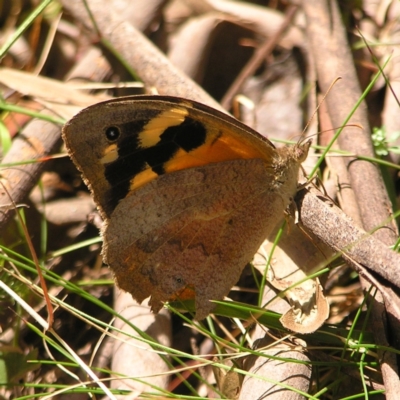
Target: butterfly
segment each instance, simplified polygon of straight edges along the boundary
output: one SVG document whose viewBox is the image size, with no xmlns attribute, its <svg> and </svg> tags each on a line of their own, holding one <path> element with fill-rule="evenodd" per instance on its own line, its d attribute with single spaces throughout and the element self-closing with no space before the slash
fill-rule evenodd
<svg viewBox="0 0 400 400">
<path fill-rule="evenodd" d="M 194 101 L 170 96 L 150 96 L 142 95 L 117 98 L 93 105 L 81 111 L 64 125 L 62 135 L 68 152 L 90 190 L 104 221 L 102 230 L 104 262 L 110 266 L 120 287 L 129 292 L 139 302 L 150 296 L 149 304 L 154 312 L 159 311 L 164 302 L 179 299 L 195 298 L 196 319 L 203 319 L 213 310 L 211 300 L 221 300 L 238 280 L 242 271 L 264 240 L 282 219 L 297 190 L 299 170 L 308 153 L 310 141 L 287 147 L 277 148 L 267 139 L 229 115 Z"/>
</svg>

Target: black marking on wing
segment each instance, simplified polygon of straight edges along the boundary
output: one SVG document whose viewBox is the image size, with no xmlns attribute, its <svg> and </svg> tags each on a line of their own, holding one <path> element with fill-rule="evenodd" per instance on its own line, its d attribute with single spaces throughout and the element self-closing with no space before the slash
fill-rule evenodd
<svg viewBox="0 0 400 400">
<path fill-rule="evenodd" d="M 121 135 L 117 142 L 118 150 L 118 160 L 105 165 L 105 177 L 112 188 L 105 194 L 105 210 L 108 215 L 113 211 L 120 199 L 124 198 L 128 194 L 130 183 L 130 179 L 137 174 L 142 171 L 145 164 L 143 157 L 139 151 L 139 145 L 138 136 L 148 122 L 148 120 L 140 120 L 138 121 L 117 125 L 121 131 Z"/>
<path fill-rule="evenodd" d="M 180 125 L 167 128 L 160 136 L 160 142 L 155 146 L 148 149 L 147 163 L 151 166 L 153 171 L 159 175 L 165 173 L 164 166 L 165 163 L 172 159 L 179 149 L 189 152 L 199 147 L 205 143 L 207 134 L 205 126 L 200 122 L 187 117 Z"/>
<path fill-rule="evenodd" d="M 138 174 L 150 166 L 157 175 L 161 175 L 165 173 L 164 164 L 172 159 L 177 152 L 181 149 L 189 152 L 199 147 L 205 143 L 207 134 L 206 127 L 200 122 L 191 118 L 187 117 L 180 125 L 168 127 L 160 136 L 160 140 L 155 146 L 144 148 L 140 147 L 139 135 L 149 120 L 141 120 L 117 125 L 121 131 L 121 135 L 117 142 L 118 150 L 118 159 L 106 165 L 105 166 L 105 176 L 112 188 L 106 193 L 105 210 L 107 214 L 111 213 L 121 199 L 125 198 L 129 191 L 131 180 Z"/>
</svg>

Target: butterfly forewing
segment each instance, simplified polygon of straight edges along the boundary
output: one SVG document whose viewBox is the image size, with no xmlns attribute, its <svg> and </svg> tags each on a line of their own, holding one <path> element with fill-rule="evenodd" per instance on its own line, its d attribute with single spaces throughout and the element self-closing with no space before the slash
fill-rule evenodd
<svg viewBox="0 0 400 400">
<path fill-rule="evenodd" d="M 98 103 L 82 111 L 64 126 L 63 137 L 71 155 L 91 189 L 104 218 L 109 217 L 115 207 L 129 192 L 142 186 L 161 175 L 175 171 L 227 160 L 261 158 L 268 162 L 273 159 L 275 147 L 267 140 L 229 116 L 200 104 L 181 99 L 153 96 L 134 96 Z M 114 132 L 110 139 L 109 131 Z"/>
</svg>

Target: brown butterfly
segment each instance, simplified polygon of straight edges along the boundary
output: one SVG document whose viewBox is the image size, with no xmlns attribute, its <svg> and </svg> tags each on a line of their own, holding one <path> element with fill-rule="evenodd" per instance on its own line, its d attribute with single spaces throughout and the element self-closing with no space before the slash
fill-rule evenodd
<svg viewBox="0 0 400 400">
<path fill-rule="evenodd" d="M 165 301 L 195 297 L 196 319 L 202 319 L 214 308 L 210 300 L 223 298 L 238 280 L 244 267 L 251 259 L 263 241 L 282 219 L 285 211 L 296 192 L 300 165 L 306 159 L 310 142 L 289 147 L 277 148 L 267 139 L 230 116 L 194 101 L 169 96 L 134 96 L 118 98 L 99 103 L 82 110 L 66 124 L 63 130 L 63 138 L 69 153 L 91 191 L 104 220 L 103 235 L 103 260 L 113 269 L 119 286 L 140 302 L 149 296 L 152 309 L 157 312 Z"/>
</svg>

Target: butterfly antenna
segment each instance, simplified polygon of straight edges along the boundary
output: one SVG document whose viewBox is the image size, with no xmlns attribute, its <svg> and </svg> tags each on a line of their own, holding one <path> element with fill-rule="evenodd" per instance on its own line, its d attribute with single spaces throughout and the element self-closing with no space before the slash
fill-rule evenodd
<svg viewBox="0 0 400 400">
<path fill-rule="evenodd" d="M 303 131 L 303 133 L 306 132 L 309 126 L 314 118 L 316 114 L 319 110 L 322 104 L 325 100 L 331 90 L 336 83 L 338 81 L 343 78 L 339 77 L 337 77 L 330 85 L 328 89 L 324 95 L 323 96 L 321 100 L 318 104 L 309 120 L 306 125 Z"/>
</svg>

